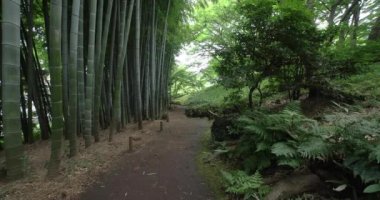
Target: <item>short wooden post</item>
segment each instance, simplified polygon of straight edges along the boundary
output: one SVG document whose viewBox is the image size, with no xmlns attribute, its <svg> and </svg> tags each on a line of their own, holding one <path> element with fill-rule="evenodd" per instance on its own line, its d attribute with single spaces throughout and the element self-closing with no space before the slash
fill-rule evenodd
<svg viewBox="0 0 380 200">
<path fill-rule="evenodd" d="M 164 122 L 160 121 L 160 132 L 164 131 L 163 130 L 163 123 Z"/>
<path fill-rule="evenodd" d="M 129 152 L 133 152 L 133 137 L 130 136 L 129 139 Z"/>
</svg>

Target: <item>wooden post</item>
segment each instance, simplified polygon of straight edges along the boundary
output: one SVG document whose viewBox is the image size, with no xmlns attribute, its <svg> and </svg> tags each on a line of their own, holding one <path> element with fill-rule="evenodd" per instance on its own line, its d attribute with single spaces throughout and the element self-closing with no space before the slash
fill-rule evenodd
<svg viewBox="0 0 380 200">
<path fill-rule="evenodd" d="M 130 136 L 129 139 L 129 152 L 133 152 L 133 137 Z"/>
<path fill-rule="evenodd" d="M 163 130 L 163 123 L 164 122 L 160 121 L 160 132 L 164 131 Z"/>
</svg>

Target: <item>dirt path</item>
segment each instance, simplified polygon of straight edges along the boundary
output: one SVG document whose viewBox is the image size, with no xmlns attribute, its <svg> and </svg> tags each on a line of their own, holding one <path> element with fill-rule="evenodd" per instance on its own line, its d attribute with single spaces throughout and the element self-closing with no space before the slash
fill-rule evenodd
<svg viewBox="0 0 380 200">
<path fill-rule="evenodd" d="M 156 136 L 147 144 L 136 152 L 123 156 L 120 161 L 115 163 L 114 169 L 102 175 L 97 183 L 89 187 L 85 193 L 83 193 L 80 199 L 87 200 L 187 200 L 202 200 L 213 199 L 211 193 L 197 171 L 195 158 L 200 144 L 199 140 L 202 133 L 206 131 L 210 124 L 206 119 L 194 119 L 186 118 L 182 109 L 178 108 L 170 114 L 170 123 L 164 123 L 164 131 Z"/>
</svg>

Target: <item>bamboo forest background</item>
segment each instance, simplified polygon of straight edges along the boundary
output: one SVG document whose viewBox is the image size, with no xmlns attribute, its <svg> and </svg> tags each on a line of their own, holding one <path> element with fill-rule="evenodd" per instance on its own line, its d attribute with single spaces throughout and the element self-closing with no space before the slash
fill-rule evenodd
<svg viewBox="0 0 380 200">
<path fill-rule="evenodd" d="M 22 177 L 25 171 L 25 164 L 23 144 L 44 140 L 51 139 L 51 157 L 48 167 L 48 176 L 55 176 L 58 171 L 63 149 L 62 143 L 63 139 L 69 140 L 69 156 L 76 156 L 79 138 L 84 137 L 86 147 L 99 140 L 100 130 L 109 128 L 109 141 L 115 132 L 120 131 L 129 123 L 136 123 L 142 129 L 142 121 L 158 119 L 166 113 L 169 101 L 168 84 L 169 73 L 174 62 L 174 57 L 186 35 L 186 13 L 190 12 L 191 4 L 185 0 L 31 0 L 1 0 L 1 98 L 2 96 L 0 146 L 5 150 L 7 177 L 11 179 Z"/>
</svg>

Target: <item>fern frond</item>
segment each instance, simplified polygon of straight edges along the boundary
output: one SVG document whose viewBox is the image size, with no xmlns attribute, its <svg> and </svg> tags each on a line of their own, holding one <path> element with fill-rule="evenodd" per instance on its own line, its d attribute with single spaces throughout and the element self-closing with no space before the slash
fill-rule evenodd
<svg viewBox="0 0 380 200">
<path fill-rule="evenodd" d="M 306 141 L 305 142 L 301 142 L 298 148 L 298 152 L 302 154 L 301 155 L 302 157 L 310 159 L 323 158 L 327 157 L 330 153 L 330 145 L 322 139 L 320 138 L 315 137 L 311 137 Z"/>
<path fill-rule="evenodd" d="M 272 153 L 276 155 L 276 156 L 293 157 L 297 154 L 297 153 L 296 149 L 295 149 L 287 144 L 288 143 L 283 142 L 279 142 L 272 145 L 272 150 L 271 148 Z"/>
<path fill-rule="evenodd" d="M 370 149 L 373 151 L 370 153 L 369 158 L 372 160 L 376 160 L 378 165 L 379 163 L 380 165 L 380 146 L 378 145 Z"/>
<path fill-rule="evenodd" d="M 301 166 L 301 161 L 300 159 L 292 158 L 280 158 L 277 163 L 280 166 L 287 166 L 291 167 L 295 169 Z"/>
<path fill-rule="evenodd" d="M 271 145 L 269 143 L 265 142 L 260 142 L 257 144 L 256 151 L 256 152 L 265 151 L 267 151 L 271 149 Z"/>
<path fill-rule="evenodd" d="M 247 174 L 243 171 L 238 170 L 238 171 L 227 172 L 225 171 L 221 171 L 223 177 L 225 178 L 226 182 L 225 186 L 226 188 L 226 192 L 231 193 L 237 195 L 243 195 L 254 192 L 257 192 L 264 184 L 262 176 L 257 172 L 251 176 Z"/>
<path fill-rule="evenodd" d="M 266 139 L 268 135 L 267 131 L 265 127 L 259 126 L 255 124 L 251 124 L 253 125 L 249 125 L 245 127 L 245 130 L 249 133 L 254 134 L 261 137 L 262 139 Z"/>
<path fill-rule="evenodd" d="M 291 111 L 296 113 L 300 113 L 298 114 L 302 113 L 302 111 L 301 106 L 299 101 L 293 101 L 295 102 L 291 102 L 285 106 L 287 107 L 284 108 L 284 110 Z"/>
<path fill-rule="evenodd" d="M 237 121 L 243 124 L 250 124 L 254 123 L 254 120 L 251 118 L 247 116 L 243 115 L 244 116 L 239 117 Z"/>
<path fill-rule="evenodd" d="M 373 166 L 369 167 L 367 166 L 361 171 L 362 172 L 358 174 L 363 181 L 363 182 L 368 183 L 375 181 L 376 181 L 380 180 L 380 168 L 377 166 Z"/>
<path fill-rule="evenodd" d="M 254 172 L 254 171 L 263 169 L 268 167 L 271 166 L 271 158 L 272 157 L 268 156 L 269 152 L 258 152 L 258 153 L 250 155 L 250 156 L 244 159 L 243 164 L 245 170 L 249 172 Z"/>
</svg>

